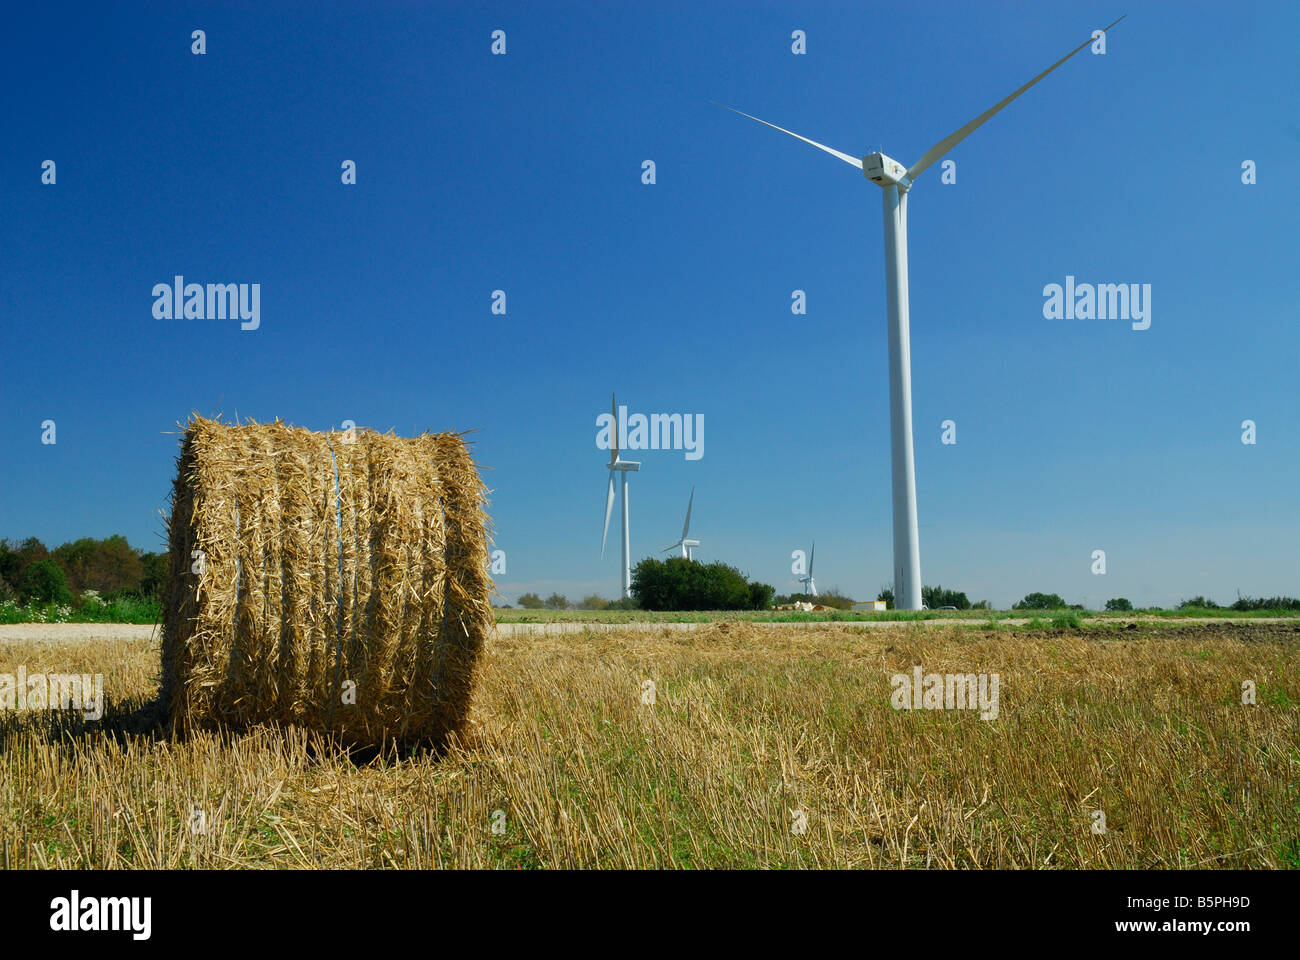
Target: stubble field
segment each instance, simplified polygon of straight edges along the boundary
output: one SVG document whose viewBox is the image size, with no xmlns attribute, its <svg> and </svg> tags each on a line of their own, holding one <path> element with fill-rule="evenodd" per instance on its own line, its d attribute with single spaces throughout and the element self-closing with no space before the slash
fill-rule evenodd
<svg viewBox="0 0 1300 960">
<path fill-rule="evenodd" d="M 179 741 L 150 726 L 144 708 L 156 694 L 157 645 L 149 640 L 111 639 L 65 643 L 20 639 L 0 643 L 0 671 L 102 673 L 110 703 L 102 721 L 86 721 L 68 712 L 0 710 L 0 865 L 6 868 L 293 867 L 876 868 L 1280 868 L 1300 866 L 1300 624 L 1243 622 L 1169 626 L 1155 623 L 1034 630 L 900 623 L 871 630 L 839 624 L 799 628 L 719 621 L 694 630 L 497 636 L 490 644 L 470 732 L 444 754 L 357 759 L 297 730 L 261 729 L 242 736 L 203 735 Z M 984 721 L 975 710 L 897 710 L 891 703 L 891 676 L 923 672 L 999 675 L 998 717 Z M 1241 703 L 1246 680 L 1254 684 L 1254 704 Z"/>
</svg>

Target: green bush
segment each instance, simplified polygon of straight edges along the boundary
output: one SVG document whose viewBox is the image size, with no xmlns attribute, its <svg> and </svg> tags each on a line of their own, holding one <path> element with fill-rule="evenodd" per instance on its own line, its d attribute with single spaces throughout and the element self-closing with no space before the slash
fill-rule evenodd
<svg viewBox="0 0 1300 960">
<path fill-rule="evenodd" d="M 1105 605 L 1105 610 L 1113 612 L 1122 611 L 1133 611 L 1133 604 L 1127 598 L 1114 598 L 1107 601 Z"/>
<path fill-rule="evenodd" d="M 1273 610 L 1300 610 L 1300 600 L 1289 597 L 1253 598 L 1249 597 L 1240 597 L 1230 607 L 1236 611 Z"/>
<path fill-rule="evenodd" d="M 922 586 L 922 602 L 932 610 L 945 606 L 953 606 L 960 610 L 971 609 L 971 603 L 964 592 L 949 590 L 937 585 L 932 587 Z"/>
<path fill-rule="evenodd" d="M 750 609 L 757 610 L 766 610 L 772 605 L 775 588 L 770 585 L 751 581 L 749 585 L 750 601 Z"/>
<path fill-rule="evenodd" d="M 63 570 L 55 560 L 48 558 L 31 564 L 24 570 L 18 592 L 19 597 L 26 603 L 72 605 L 73 597 Z"/>
<path fill-rule="evenodd" d="M 1061 609 L 1066 608 L 1066 603 L 1059 595 L 1036 592 L 1027 595 L 1019 602 L 1013 604 L 1013 609 L 1020 610 L 1038 610 Z"/>
<path fill-rule="evenodd" d="M 631 594 L 641 609 L 655 611 L 743 610 L 752 608 L 751 584 L 745 576 L 735 568 L 719 562 L 706 564 L 680 557 L 673 557 L 662 561 L 648 556 L 638 563 L 633 572 Z"/>
<path fill-rule="evenodd" d="M 108 595 L 123 590 L 139 590 L 144 574 L 144 567 L 139 553 L 131 547 L 126 539 L 118 534 L 100 540 L 86 537 L 61 545 L 51 552 L 50 556 L 59 563 L 66 575 L 70 588 L 77 592 L 87 589 L 93 589 Z"/>
<path fill-rule="evenodd" d="M 142 574 L 140 585 L 140 594 L 145 597 L 161 597 L 169 574 L 169 555 L 165 553 L 155 553 L 149 552 L 140 555 Z"/>
<path fill-rule="evenodd" d="M 12 544 L 7 540 L 0 540 L 0 579 L 4 579 L 15 595 L 20 595 L 23 575 L 27 568 L 34 563 L 45 560 L 49 557 L 49 552 L 40 540 L 32 536 L 16 544 Z"/>
</svg>

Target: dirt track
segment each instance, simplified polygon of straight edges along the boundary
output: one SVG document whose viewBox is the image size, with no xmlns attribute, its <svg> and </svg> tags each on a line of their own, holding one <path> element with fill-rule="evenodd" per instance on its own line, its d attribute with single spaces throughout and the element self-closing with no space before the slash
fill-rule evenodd
<svg viewBox="0 0 1300 960">
<path fill-rule="evenodd" d="M 89 623 L 32 623 L 0 625 L 0 643 L 12 641 L 39 640 L 66 642 L 75 642 L 97 639 L 109 640 L 126 639 L 149 639 L 158 628 L 151 625 Z"/>
<path fill-rule="evenodd" d="M 152 625 L 86 623 L 0 625 L 0 642 L 27 641 L 80 642 L 99 639 L 107 640 L 124 639 L 144 640 L 155 638 L 158 628 Z M 707 627 L 709 623 L 636 622 L 628 623 L 560 622 L 556 623 L 504 623 L 497 626 L 501 635 L 555 635 L 634 630 L 655 633 L 662 630 L 692 631 Z M 1133 617 L 1125 618 L 1084 619 L 1086 623 L 1100 623 L 1181 626 L 1212 624 L 1260 627 L 1267 625 L 1287 624 L 1282 633 L 1300 631 L 1300 620 L 1275 618 L 1250 618 L 1234 619 Z M 986 621 L 967 619 L 935 619 L 920 621 L 859 621 L 840 625 L 871 629 L 887 629 L 913 626 L 932 627 L 964 626 L 980 628 Z M 801 622 L 797 623 L 753 623 L 757 627 L 814 628 L 835 625 L 822 622 Z M 1030 622 L 1029 618 L 999 620 L 999 625 L 1020 626 Z M 1271 630 L 1254 629 L 1252 635 L 1275 632 Z"/>
</svg>

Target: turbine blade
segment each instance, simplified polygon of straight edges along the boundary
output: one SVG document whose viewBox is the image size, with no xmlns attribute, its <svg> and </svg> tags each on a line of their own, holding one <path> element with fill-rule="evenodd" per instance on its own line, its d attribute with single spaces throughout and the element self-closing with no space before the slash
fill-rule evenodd
<svg viewBox="0 0 1300 960">
<path fill-rule="evenodd" d="M 813 573 L 813 568 L 815 560 L 815 540 L 810 554 L 808 572 L 808 579 L 811 581 Z"/>
<path fill-rule="evenodd" d="M 615 479 L 614 472 L 612 469 L 610 472 L 605 514 L 604 527 L 604 532 L 602 538 L 602 548 L 601 553 L 602 559 L 604 554 L 610 520 L 614 503 L 615 495 Z"/>
<path fill-rule="evenodd" d="M 686 540 L 688 537 L 689 526 L 693 504 L 694 485 L 688 503 L 688 510 L 685 519 L 682 535 L 682 541 Z"/>
<path fill-rule="evenodd" d="M 1011 102 L 1066 61 L 1093 42 L 1091 35 L 1084 43 L 1075 48 L 1059 60 L 992 107 L 930 148 L 906 173 L 908 180 L 912 181 L 962 140 Z M 1108 31 L 1127 16 L 1123 15 L 1103 30 Z"/>
<path fill-rule="evenodd" d="M 850 164 L 861 170 L 863 166 L 861 159 L 849 155 L 775 125 L 715 101 L 708 101 L 713 104 L 777 130 L 813 146 Z"/>
<path fill-rule="evenodd" d="M 669 547 L 664 549 L 661 553 L 667 553 L 680 547 L 682 543 L 678 543 L 674 544 Z"/>
</svg>

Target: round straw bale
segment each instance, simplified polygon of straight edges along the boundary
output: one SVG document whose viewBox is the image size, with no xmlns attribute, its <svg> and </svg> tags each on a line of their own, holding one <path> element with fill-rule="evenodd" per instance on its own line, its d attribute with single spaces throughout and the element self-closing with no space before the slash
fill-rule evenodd
<svg viewBox="0 0 1300 960">
<path fill-rule="evenodd" d="M 485 488 L 460 433 L 426 434 L 409 439 L 366 430 L 320 433 L 276 423 L 229 425 L 195 416 L 185 428 L 169 518 L 170 562 L 162 632 L 162 701 L 177 729 L 245 728 L 254 723 L 294 724 L 328 733 L 346 746 L 440 744 L 465 724 L 485 639 L 493 628 Z"/>
</svg>

